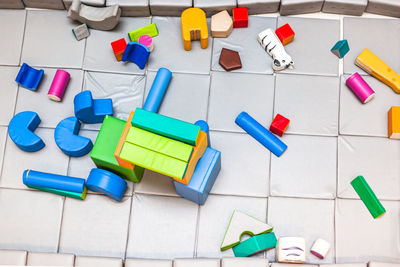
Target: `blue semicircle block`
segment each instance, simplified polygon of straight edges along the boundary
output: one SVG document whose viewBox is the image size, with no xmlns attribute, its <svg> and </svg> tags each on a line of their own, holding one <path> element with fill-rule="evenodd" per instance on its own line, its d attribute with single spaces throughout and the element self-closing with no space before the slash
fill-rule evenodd
<svg viewBox="0 0 400 267">
<path fill-rule="evenodd" d="M 117 175 L 113 173 L 103 169 L 93 168 L 90 173 L 86 182 L 86 187 L 90 190 L 96 192 L 102 193 L 117 201 L 121 201 L 122 198 L 126 189 L 127 185 L 126 181 Z"/>
</svg>

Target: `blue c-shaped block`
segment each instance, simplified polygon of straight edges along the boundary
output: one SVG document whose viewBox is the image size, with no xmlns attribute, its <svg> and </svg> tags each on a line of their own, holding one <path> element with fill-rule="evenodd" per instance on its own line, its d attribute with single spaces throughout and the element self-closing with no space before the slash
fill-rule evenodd
<svg viewBox="0 0 400 267">
<path fill-rule="evenodd" d="M 207 135 L 208 147 L 211 147 L 210 141 L 209 128 L 209 127 L 206 121 L 202 120 L 199 120 L 195 122 L 195 126 L 196 125 L 200 126 L 201 130 L 202 131 L 206 133 Z"/>
<path fill-rule="evenodd" d="M 279 157 L 287 148 L 287 145 L 285 144 L 278 138 L 265 128 L 253 118 L 245 112 L 241 112 L 236 118 L 235 123 L 238 125 L 259 142 L 268 149 L 274 154 Z"/>
<path fill-rule="evenodd" d="M 99 123 L 103 122 L 105 115 L 113 115 L 112 99 L 109 98 L 105 99 L 93 99 L 92 95 L 90 91 L 84 91 L 77 94 L 74 99 L 74 111 L 77 118 L 83 122 L 88 123 Z"/>
<path fill-rule="evenodd" d="M 78 135 L 80 130 L 81 125 L 76 117 L 69 117 L 59 122 L 54 132 L 55 141 L 58 147 L 67 155 L 73 157 L 80 157 L 85 155 L 90 152 L 93 146 L 92 141 L 88 138 Z"/>
<path fill-rule="evenodd" d="M 144 110 L 156 113 L 158 112 L 160 106 L 165 94 L 172 76 L 172 75 L 171 71 L 165 68 L 160 68 L 158 71 L 154 80 L 151 88 L 146 98 L 145 105 L 144 103 L 143 108 Z"/>
<path fill-rule="evenodd" d="M 122 59 L 123 62 L 129 61 L 133 62 L 138 65 L 139 68 L 142 69 L 144 68 L 148 60 L 150 54 L 150 50 L 144 45 L 137 42 L 129 42 L 126 47 L 123 54 Z"/>
<path fill-rule="evenodd" d="M 17 76 L 15 80 L 18 84 L 25 88 L 32 90 L 36 90 L 43 76 L 44 72 L 42 69 L 38 70 L 31 67 L 27 64 L 23 63 Z"/>
<path fill-rule="evenodd" d="M 86 185 L 89 190 L 102 193 L 117 201 L 121 201 L 122 198 L 126 189 L 127 185 L 126 181 L 117 175 L 106 170 L 95 168 L 93 168 L 90 173 L 86 181 Z"/>
<path fill-rule="evenodd" d="M 40 123 L 41 121 L 37 113 L 30 111 L 25 111 L 15 115 L 11 120 L 8 127 L 8 133 L 12 141 L 22 150 L 28 152 L 34 152 L 42 149 L 45 145 L 42 139 L 33 133 Z"/>
</svg>

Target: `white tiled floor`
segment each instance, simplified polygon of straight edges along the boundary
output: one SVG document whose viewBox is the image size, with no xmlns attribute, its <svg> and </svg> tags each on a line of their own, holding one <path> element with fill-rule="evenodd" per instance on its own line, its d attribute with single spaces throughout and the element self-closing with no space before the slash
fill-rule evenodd
<svg viewBox="0 0 400 267">
<path fill-rule="evenodd" d="M 219 246 L 233 210 L 238 209 L 271 224 L 277 237 L 290 235 L 306 237 L 308 250 L 316 238 L 327 239 L 333 246 L 328 256 L 323 262 L 308 253 L 306 263 L 351 262 L 373 260 L 400 261 L 399 233 L 400 191 L 400 142 L 386 139 L 387 110 L 390 106 L 400 104 L 398 95 L 371 76 L 365 78 L 377 93 L 375 99 L 363 106 L 343 83 L 344 79 L 338 76 L 339 60 L 329 51 L 340 37 L 340 16 L 330 16 L 333 20 L 326 20 L 289 17 L 275 18 L 250 17 L 249 29 L 234 29 L 228 39 L 209 39 L 208 49 L 201 49 L 198 41 L 193 41 L 191 52 L 183 50 L 179 18 L 158 17 L 150 18 L 123 18 L 115 30 L 106 32 L 91 30 L 90 38 L 77 42 L 70 31 L 74 23 L 67 19 L 65 11 L 49 11 L 31 10 L 25 11 L 0 11 L 0 22 L 5 18 L 11 23 L 0 24 L 0 33 L 9 37 L 0 40 L 0 49 L 10 51 L 0 55 L 0 249 L 17 249 L 41 252 L 75 253 L 81 255 L 127 258 L 179 258 L 232 256 L 232 249 L 221 253 Z M 89 193 L 85 202 L 30 190 L 22 184 L 22 170 L 31 169 L 85 178 L 94 166 L 89 155 L 79 158 L 69 158 L 60 151 L 54 141 L 54 128 L 60 120 L 73 114 L 73 97 L 81 90 L 91 90 L 94 98 L 112 97 L 114 105 L 114 115 L 125 120 L 130 111 L 141 106 L 159 67 L 166 67 L 173 71 L 172 79 L 159 113 L 191 122 L 202 119 L 210 123 L 212 147 L 222 151 L 222 169 L 206 203 L 202 207 L 177 196 L 171 179 L 147 170 L 140 184 L 129 184 L 122 204 L 95 193 Z M 394 33 L 399 29 L 397 20 L 386 21 L 354 18 L 344 18 L 345 38 L 349 38 L 350 52 L 345 58 L 345 70 L 360 70 L 351 64 L 360 47 L 366 44 L 400 73 L 396 45 L 400 42 Z M 292 121 L 283 140 L 289 149 L 278 159 L 233 122 L 240 111 L 246 111 L 267 128 L 276 112 L 286 116 Z M 133 63 L 124 64 L 115 60 L 110 43 L 121 38 L 128 40 L 127 32 L 152 22 L 156 22 L 160 35 L 154 38 L 155 48 L 145 69 L 141 70 Z M 269 27 L 275 28 L 276 21 L 278 25 L 289 22 L 296 33 L 295 41 L 285 47 L 295 60 L 295 69 L 271 76 L 271 58 L 262 50 L 255 37 L 258 32 Z M 35 132 L 45 141 L 47 147 L 36 153 L 21 152 L 7 136 L 7 126 L 15 111 L 36 110 L 43 121 Z M 364 176 L 387 210 L 387 214 L 374 221 L 348 182 L 358 175 Z M 22 62 L 45 69 L 45 75 L 37 91 L 33 92 L 18 87 L 14 81 Z M 72 74 L 64 100 L 60 103 L 51 102 L 46 95 L 56 68 L 65 68 Z M 244 68 L 228 74 L 221 70 L 217 60 L 222 47 L 239 50 Z M 83 126 L 80 134 L 95 140 L 100 124 Z M 256 255 L 274 261 L 274 250 Z M 366 35 L 363 25 L 370 25 L 372 36 Z M 156 262 L 146 262 L 150 266 L 155 266 Z M 394 31 L 385 30 L 388 24 Z M 226 260 L 223 266 L 231 266 Z M 131 260 L 133 266 L 139 263 Z"/>
</svg>

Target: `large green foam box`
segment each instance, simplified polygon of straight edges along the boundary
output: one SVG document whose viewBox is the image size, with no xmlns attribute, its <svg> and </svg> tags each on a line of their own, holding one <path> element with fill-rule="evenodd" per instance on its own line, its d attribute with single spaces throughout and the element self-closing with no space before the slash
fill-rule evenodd
<svg viewBox="0 0 400 267">
<path fill-rule="evenodd" d="M 126 122 L 111 116 L 106 116 L 104 120 L 90 155 L 92 159 L 98 168 L 106 169 L 124 178 L 133 182 L 140 182 L 144 173 L 144 169 L 139 166 L 135 166 L 133 170 L 120 166 L 119 165 L 114 155 L 117 146 L 125 126 Z"/>
<path fill-rule="evenodd" d="M 156 134 L 135 127 L 131 127 L 128 133 L 125 141 L 145 148 L 183 161 L 188 162 L 193 151 L 193 147 L 187 144 Z"/>
<path fill-rule="evenodd" d="M 128 142 L 125 142 L 120 154 L 120 158 L 124 160 L 132 163 L 138 166 L 149 169 L 153 171 L 161 173 L 165 175 L 180 179 L 184 177 L 188 163 L 147 149 Z"/>
<path fill-rule="evenodd" d="M 200 130 L 200 126 L 165 116 L 155 113 L 143 110 L 144 109 L 137 108 L 134 113 L 132 120 L 132 126 L 164 136 L 173 139 L 186 143 L 190 145 L 194 146 L 196 145 Z"/>
</svg>

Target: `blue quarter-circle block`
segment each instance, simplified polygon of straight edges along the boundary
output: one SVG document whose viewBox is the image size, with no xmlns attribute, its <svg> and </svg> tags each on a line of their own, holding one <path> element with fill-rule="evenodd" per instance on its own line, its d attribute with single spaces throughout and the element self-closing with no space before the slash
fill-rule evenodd
<svg viewBox="0 0 400 267">
<path fill-rule="evenodd" d="M 144 45 L 137 42 L 129 42 L 126 47 L 123 54 L 122 59 L 123 62 L 129 61 L 133 62 L 138 65 L 139 68 L 142 69 L 144 68 L 148 60 L 150 54 L 150 50 Z"/>
<path fill-rule="evenodd" d="M 207 135 L 208 146 L 210 147 L 211 146 L 210 139 L 209 131 L 209 127 L 206 121 L 202 120 L 199 120 L 195 122 L 195 126 L 196 125 L 200 126 L 201 130 L 202 131 L 206 133 Z"/>
<path fill-rule="evenodd" d="M 126 181 L 117 175 L 106 170 L 95 168 L 93 168 L 90 173 L 86 182 L 86 187 L 90 190 L 96 192 L 102 193 L 117 201 L 121 201 L 122 198 L 126 189 L 127 185 Z"/>
<path fill-rule="evenodd" d="M 34 133 L 35 129 L 37 128 L 41 121 L 37 113 L 30 111 L 25 111 L 15 115 L 11 120 L 8 127 L 8 133 L 12 141 L 22 150 L 28 152 L 34 152 L 42 149 L 45 145 L 42 139 Z"/>
<path fill-rule="evenodd" d="M 200 205 L 204 204 L 213 186 L 221 168 L 221 153 L 213 148 L 207 147 L 205 152 L 197 164 L 191 179 L 188 185 L 183 184 L 175 181 L 174 183 L 177 194 L 188 200 L 198 203 Z"/>
<path fill-rule="evenodd" d="M 80 130 L 81 124 L 76 117 L 69 117 L 59 122 L 54 132 L 55 141 L 58 147 L 67 155 L 73 157 L 80 157 L 85 155 L 90 152 L 93 146 L 92 141 L 88 138 L 78 135 Z"/>
<path fill-rule="evenodd" d="M 31 67 L 27 64 L 23 63 L 17 76 L 15 80 L 19 85 L 25 88 L 32 90 L 36 90 L 43 76 L 44 72 L 42 69 L 38 70 Z"/>
<path fill-rule="evenodd" d="M 75 116 L 81 121 L 87 123 L 99 123 L 103 122 L 105 115 L 113 115 L 113 110 L 112 99 L 109 98 L 105 99 L 93 99 L 92 95 L 90 91 L 84 91 L 77 94 L 74 99 L 74 108 Z"/>
</svg>

